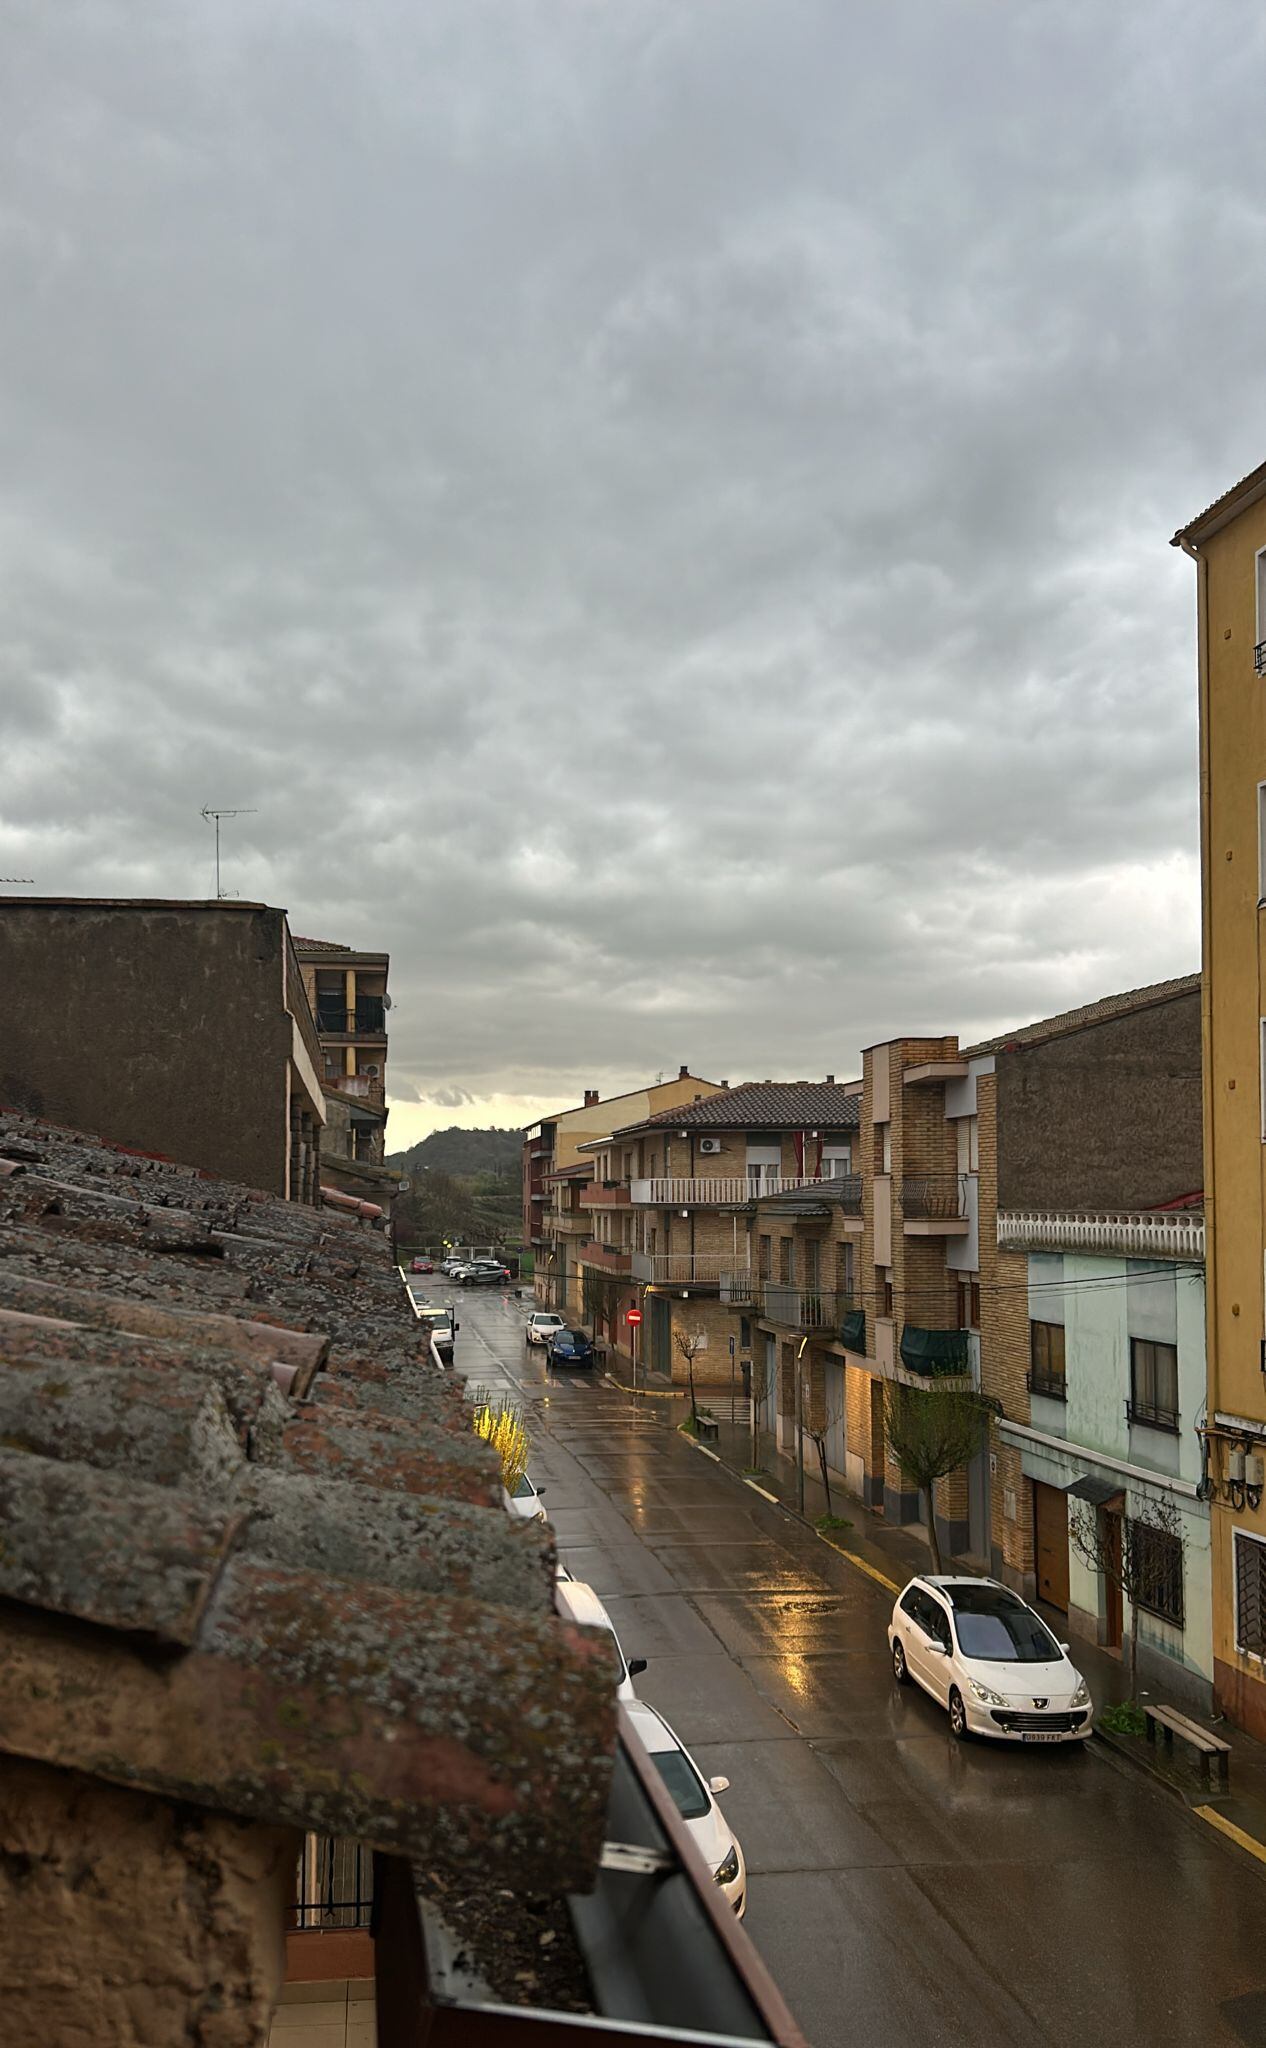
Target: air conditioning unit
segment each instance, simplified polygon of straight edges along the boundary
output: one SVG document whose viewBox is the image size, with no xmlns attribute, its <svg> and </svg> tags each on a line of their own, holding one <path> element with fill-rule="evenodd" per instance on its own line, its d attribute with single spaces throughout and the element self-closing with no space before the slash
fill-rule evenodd
<svg viewBox="0 0 1266 2048">
<path fill-rule="evenodd" d="M 722 1141 L 715 1137 L 702 1137 L 697 1145 L 700 1155 L 719 1155 L 722 1150 Z"/>
<path fill-rule="evenodd" d="M 375 1079 L 379 1077 L 379 1064 L 366 1064 L 366 1067 L 361 1071 L 366 1075 Z"/>
</svg>

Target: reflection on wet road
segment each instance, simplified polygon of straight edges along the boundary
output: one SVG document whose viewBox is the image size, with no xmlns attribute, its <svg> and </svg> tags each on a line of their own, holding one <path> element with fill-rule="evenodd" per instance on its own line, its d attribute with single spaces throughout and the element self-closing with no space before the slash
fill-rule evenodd
<svg viewBox="0 0 1266 2048">
<path fill-rule="evenodd" d="M 665 1713 L 705 1770 L 731 1778 L 723 1805 L 746 1850 L 751 1881 L 747 1925 L 815 2048 L 937 2043 L 951 2048 L 1020 2048 L 1106 2039 L 1169 2048 L 1266 2048 L 1266 1878 L 1152 1787 L 1089 1750 L 1017 1750 L 953 1744 L 944 1715 L 915 1690 L 893 1687 L 883 1635 L 891 1598 L 816 1540 L 591 1373 L 551 1374 L 543 1352 L 524 1347 L 521 1308 L 497 1294 L 458 1295 L 457 1369 L 480 1384 L 512 1383 L 521 1393 L 533 1433 L 532 1477 L 544 1485 L 562 1556 L 608 1605 L 628 1655 L 650 1660 L 637 1690 Z"/>
</svg>

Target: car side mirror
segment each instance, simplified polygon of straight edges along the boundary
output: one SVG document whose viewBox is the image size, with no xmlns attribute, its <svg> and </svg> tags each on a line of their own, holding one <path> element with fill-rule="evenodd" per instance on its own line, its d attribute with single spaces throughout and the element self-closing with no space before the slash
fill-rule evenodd
<svg viewBox="0 0 1266 2048">
<path fill-rule="evenodd" d="M 644 1658 L 634 1658 L 627 1663 L 627 1670 L 630 1677 L 638 1675 L 646 1670 L 648 1661 Z"/>
<path fill-rule="evenodd" d="M 544 1498 L 548 1488 L 539 1485 L 536 1489 L 537 1498 Z"/>
<path fill-rule="evenodd" d="M 727 1776 L 721 1775 L 709 1779 L 709 1789 L 714 1794 L 721 1794 L 728 1790 L 731 1782 Z"/>
<path fill-rule="evenodd" d="M 1070 1643 L 1064 1642 L 1058 1645 L 1061 1652 L 1067 1656 L 1070 1652 Z"/>
<path fill-rule="evenodd" d="M 926 1646 L 928 1653 L 938 1655 L 944 1655 L 948 1654 L 944 1645 L 934 1640 L 929 1640 Z"/>
</svg>

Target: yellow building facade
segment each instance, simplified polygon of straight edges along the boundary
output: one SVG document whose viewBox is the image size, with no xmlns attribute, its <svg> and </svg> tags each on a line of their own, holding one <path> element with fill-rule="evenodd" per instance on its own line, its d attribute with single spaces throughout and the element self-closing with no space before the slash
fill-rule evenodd
<svg viewBox="0 0 1266 2048">
<path fill-rule="evenodd" d="M 1266 468 L 1265 464 L 1173 537 L 1196 563 L 1198 597 L 1203 974 L 1203 1050 L 1208 1390 L 1205 1443 L 1212 1518 L 1214 1674 L 1217 1703 L 1232 1719 L 1259 1737 L 1266 1737 L 1266 1313 L 1266 975 L 1263 970 L 1262 925 L 1266 895 Z"/>
</svg>

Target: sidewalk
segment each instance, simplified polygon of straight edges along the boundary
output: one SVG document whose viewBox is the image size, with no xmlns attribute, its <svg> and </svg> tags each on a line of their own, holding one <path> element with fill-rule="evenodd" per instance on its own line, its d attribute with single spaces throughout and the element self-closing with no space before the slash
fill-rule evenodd
<svg viewBox="0 0 1266 2048">
<path fill-rule="evenodd" d="M 1266 1748 L 1225 1722 L 1190 1713 L 1189 1717 L 1231 1746 L 1229 1792 L 1209 1791 L 1201 1786 L 1194 1757 L 1177 1743 L 1168 1763 L 1158 1741 L 1153 1775 L 1180 1795 L 1201 1819 L 1266 1865 Z M 748 1402 L 739 1394 L 731 1423 L 729 1389 L 708 1387 L 698 1400 L 717 1423 L 717 1436 L 704 1449 L 763 1496 L 812 1528 L 828 1513 L 827 1496 L 818 1473 L 815 1446 L 806 1441 L 802 1515 L 795 1459 L 779 1451 L 771 1431 L 758 1432 L 759 1453 L 754 1468 Z M 856 1496 L 832 1480 L 828 1510 L 849 1526 L 815 1530 L 820 1539 L 895 1596 L 912 1576 L 930 1570 L 930 1549 L 920 1528 L 888 1526 Z M 1128 1699 L 1129 1691 L 1123 1658 L 1079 1636 L 1071 1643 L 1071 1657 L 1089 1682 L 1097 1714 Z M 644 1375 L 639 1367 L 637 1392 L 666 1427 L 677 1427 L 689 1412 L 688 1393 L 657 1372 Z M 1104 1738 L 1111 1748 L 1140 1769 L 1153 1763 L 1142 1738 Z M 610 1377 L 632 1394 L 629 1360 L 610 1353 L 605 1366 Z M 1067 1618 L 1059 1611 L 1035 1602 L 1058 1641 L 1066 1638 Z M 977 1561 L 945 1558 L 946 1570 L 980 1571 Z M 1163 1704 L 1163 1692 L 1139 1687 L 1139 1702 Z"/>
</svg>

